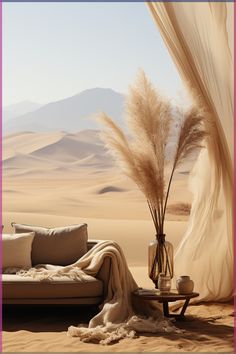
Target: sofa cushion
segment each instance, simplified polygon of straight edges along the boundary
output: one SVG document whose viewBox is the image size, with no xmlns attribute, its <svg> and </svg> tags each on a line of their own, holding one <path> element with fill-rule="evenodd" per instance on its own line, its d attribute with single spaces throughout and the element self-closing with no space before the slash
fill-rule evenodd
<svg viewBox="0 0 236 354">
<path fill-rule="evenodd" d="M 12 223 L 16 233 L 23 233 L 31 231 L 35 232 L 35 237 L 32 246 L 32 262 L 33 266 L 39 264 L 46 264 L 61 265 L 63 266 L 71 264 L 75 262 L 87 252 L 87 241 L 88 237 L 87 232 L 87 224 L 72 225 L 66 227 L 48 228 Z"/>
<path fill-rule="evenodd" d="M 103 282 L 91 276 L 87 276 L 88 279 L 81 281 L 76 280 L 72 280 L 67 277 L 62 277 L 46 282 L 37 280 L 31 277 L 24 277 L 14 274 L 2 274 L 3 299 L 41 299 L 49 298 L 47 299 L 68 298 L 92 297 L 103 296 Z"/>
<path fill-rule="evenodd" d="M 2 234 L 2 250 L 3 252 L 2 267 L 4 271 L 7 268 L 12 268 L 10 267 L 29 269 L 32 265 L 31 260 L 31 256 L 32 244 L 35 234 L 34 232 L 29 232 L 18 235 L 10 234 Z"/>
</svg>

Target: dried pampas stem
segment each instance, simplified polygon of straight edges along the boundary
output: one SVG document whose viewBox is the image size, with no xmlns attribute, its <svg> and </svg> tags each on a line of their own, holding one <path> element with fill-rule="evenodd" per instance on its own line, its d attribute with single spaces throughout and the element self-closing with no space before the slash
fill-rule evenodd
<svg viewBox="0 0 236 354">
<path fill-rule="evenodd" d="M 156 235 L 164 234 L 164 223 L 166 210 L 172 181 L 174 173 L 177 167 L 197 149 L 202 148 L 201 144 L 206 135 L 202 125 L 203 115 L 199 110 L 194 107 L 182 113 L 182 122 L 177 139 L 175 154 L 172 163 L 172 167 L 166 189 L 165 180 L 165 167 L 168 162 L 166 148 L 169 139 L 171 122 L 174 117 L 173 108 L 168 100 L 160 95 L 154 88 L 144 73 L 141 70 L 135 85 L 130 88 L 130 92 L 126 104 L 127 121 L 130 133 L 129 139 L 111 118 L 104 113 L 100 114 L 100 119 L 107 129 L 102 133 L 102 138 L 105 142 L 107 147 L 119 163 L 125 174 L 131 178 L 146 197 L 151 216 L 156 230 Z"/>
</svg>

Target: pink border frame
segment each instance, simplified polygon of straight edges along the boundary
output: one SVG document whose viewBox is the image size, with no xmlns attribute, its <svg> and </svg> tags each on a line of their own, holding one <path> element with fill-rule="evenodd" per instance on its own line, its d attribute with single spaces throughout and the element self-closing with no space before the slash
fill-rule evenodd
<svg viewBox="0 0 236 354">
<path fill-rule="evenodd" d="M 0 251 L 0 331 L 1 329 L 0 338 L 0 352 L 2 352 L 2 0 L 0 0 L 0 75 L 1 79 L 0 92 L 0 157 L 1 161 L 0 166 L 0 230 L 1 234 Z"/>
<path fill-rule="evenodd" d="M 233 167 L 233 171 L 234 175 L 233 180 L 233 216 L 234 220 L 233 221 L 233 231 L 234 253 L 234 275 L 233 279 L 234 283 L 234 353 L 236 353 L 236 264 L 235 260 L 236 254 L 236 239 L 235 241 L 236 235 L 236 172 L 235 168 L 236 164 L 236 114 L 235 106 L 236 108 L 236 69 L 235 71 L 236 65 L 236 0 L 234 0 L 234 100 L 233 104 L 234 116 L 234 150 Z"/>
<path fill-rule="evenodd" d="M 236 254 L 236 242 L 235 238 L 236 234 L 236 173 L 235 169 L 236 161 L 236 138 L 235 140 L 236 132 L 236 123 L 235 125 L 236 117 L 236 113 L 235 109 L 236 103 L 236 75 L 235 71 L 236 63 L 236 0 L 234 0 L 234 62 L 234 183 L 233 202 L 234 212 L 233 210 L 234 224 L 234 228 L 233 232 L 234 236 L 234 258 Z M 0 0 L 0 75 L 1 79 L 0 94 L 0 157 L 1 161 L 0 166 L 0 223 L 1 241 L 2 239 L 2 227 L 1 229 L 2 221 L 2 0 Z M 2 240 L 0 243 L 0 333 L 0 353 L 2 353 Z M 234 314 L 234 353 L 236 353 L 236 262 L 234 262 Z M 108 2 L 113 2 L 112 0 Z"/>
</svg>

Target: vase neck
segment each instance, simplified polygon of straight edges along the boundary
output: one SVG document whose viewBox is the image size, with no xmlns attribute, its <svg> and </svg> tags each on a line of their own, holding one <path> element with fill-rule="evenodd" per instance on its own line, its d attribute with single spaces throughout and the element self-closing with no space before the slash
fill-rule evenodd
<svg viewBox="0 0 236 354">
<path fill-rule="evenodd" d="M 158 242 L 163 243 L 165 243 L 165 236 L 167 235 L 163 234 L 156 234 L 156 238 Z"/>
</svg>

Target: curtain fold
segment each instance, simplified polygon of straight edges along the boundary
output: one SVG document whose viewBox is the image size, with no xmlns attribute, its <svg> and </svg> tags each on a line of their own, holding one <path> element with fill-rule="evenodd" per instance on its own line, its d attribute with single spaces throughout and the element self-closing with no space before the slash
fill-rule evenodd
<svg viewBox="0 0 236 354">
<path fill-rule="evenodd" d="M 210 132 L 206 142 L 207 148 L 202 150 L 189 178 L 189 186 L 194 195 L 188 228 L 175 254 L 175 275 L 178 276 L 187 273 L 192 277 L 195 283 L 195 290 L 200 293 L 200 300 L 210 301 L 215 300 L 223 301 L 231 298 L 233 294 L 233 222 L 232 217 L 233 197 L 233 27 L 233 4 L 220 2 L 149 2 L 147 5 L 182 78 L 196 103 L 205 107 L 206 113 L 204 124 Z"/>
</svg>

